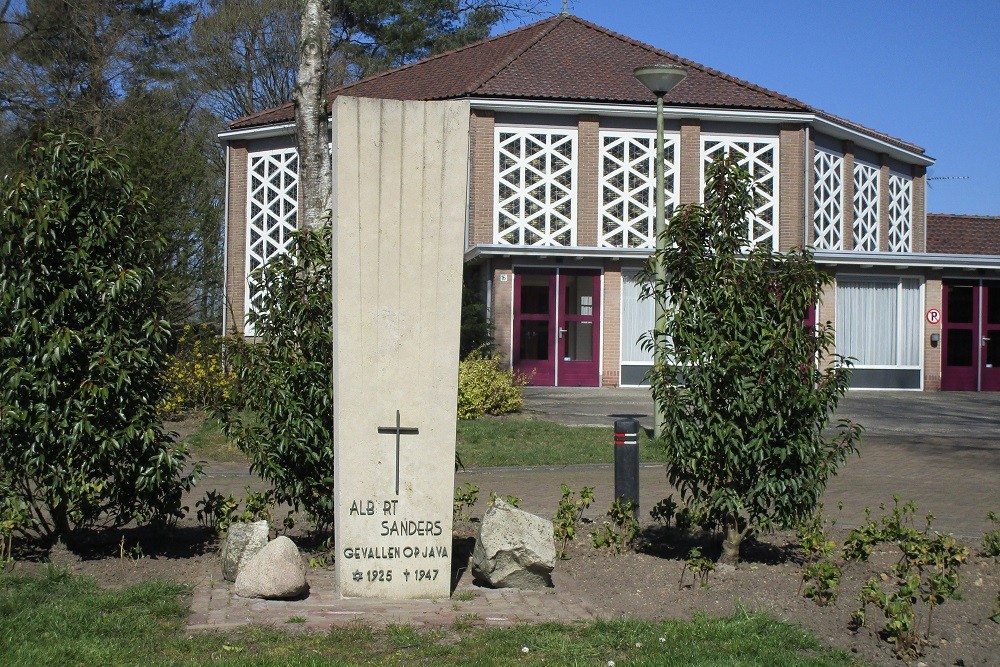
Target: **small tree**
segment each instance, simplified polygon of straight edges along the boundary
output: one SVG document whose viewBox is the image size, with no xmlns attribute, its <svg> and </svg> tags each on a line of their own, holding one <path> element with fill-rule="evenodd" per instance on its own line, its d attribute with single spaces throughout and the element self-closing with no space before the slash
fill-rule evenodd
<svg viewBox="0 0 1000 667">
<path fill-rule="evenodd" d="M 260 294 L 248 316 L 257 341 L 247 342 L 239 331 L 227 343 L 227 360 L 234 375 L 230 398 L 217 410 L 226 436 L 251 458 L 251 469 L 274 486 L 276 500 L 308 511 L 320 532 L 333 525 L 333 480 L 334 470 L 332 364 L 333 359 L 331 227 L 327 224 L 315 229 L 296 231 L 287 254 L 276 256 L 250 277 L 250 288 Z"/>
<path fill-rule="evenodd" d="M 171 325 L 163 318 L 168 302 L 160 279 L 152 269 L 162 248 L 162 239 L 149 223 L 145 192 L 134 187 L 125 168 L 110 148 L 82 135 L 46 133 L 22 147 L 17 159 L 25 168 L 4 181 L 0 190 L 0 460 L 8 490 L 30 510 L 30 525 L 47 541 L 70 537 L 76 530 L 104 521 L 117 525 L 180 516 L 181 493 L 193 484 L 197 472 L 184 476 L 186 450 L 164 435 L 158 414 L 165 390 L 162 377 L 171 344 Z"/>
<path fill-rule="evenodd" d="M 831 415 L 849 385 L 849 362 L 834 353 L 834 332 L 829 323 L 807 328 L 803 321 L 832 277 L 818 269 L 808 249 L 776 254 L 762 244 L 753 246 L 748 237 L 748 220 L 752 219 L 757 194 L 748 174 L 731 158 L 722 158 L 708 167 L 705 204 L 684 206 L 674 214 L 644 272 L 647 294 L 661 303 L 666 315 L 642 341 L 646 350 L 659 352 L 649 377 L 653 393 L 663 410 L 662 433 L 667 456 L 667 476 L 692 510 L 723 530 L 722 562 L 736 564 L 742 539 L 753 531 L 791 526 L 814 511 L 829 478 L 855 449 L 861 428 L 844 421 L 833 438 L 823 436 Z M 656 263 L 664 264 L 666 278 L 656 279 Z"/>
</svg>

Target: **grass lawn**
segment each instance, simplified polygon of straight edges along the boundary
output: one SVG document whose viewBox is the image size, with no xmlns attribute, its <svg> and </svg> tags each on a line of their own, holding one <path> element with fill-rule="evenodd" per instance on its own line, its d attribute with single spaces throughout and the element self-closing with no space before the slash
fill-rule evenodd
<svg viewBox="0 0 1000 667">
<path fill-rule="evenodd" d="M 547 421 L 520 417 L 502 419 L 490 418 L 457 422 L 457 450 L 463 464 L 468 467 L 551 465 L 595 463 L 613 463 L 613 427 L 571 427 Z M 640 433 L 640 459 L 644 461 L 662 461 L 662 452 L 651 443 L 644 433 Z"/>
<path fill-rule="evenodd" d="M 567 625 L 547 624 L 484 631 L 462 623 L 443 630 L 426 630 L 401 625 L 383 630 L 356 627 L 315 634 L 257 627 L 231 633 L 187 633 L 184 628 L 184 588 L 164 583 L 149 583 L 119 591 L 104 591 L 88 580 L 53 569 L 46 575 L 32 578 L 14 574 L 0 576 L 0 665 L 89 665 L 113 667 L 119 665 L 410 665 L 610 665 L 648 666 L 685 665 L 797 665 L 826 666 L 858 664 L 845 652 L 825 649 L 805 631 L 759 614 L 739 614 L 723 619 L 700 617 L 690 622 L 667 621 L 659 622 L 614 621 Z"/>
<path fill-rule="evenodd" d="M 613 429 L 609 427 L 571 427 L 547 421 L 518 416 L 503 419 L 489 418 L 457 422 L 457 452 L 466 467 L 553 465 L 592 463 L 613 463 Z M 208 418 L 185 440 L 191 447 L 195 459 L 229 462 L 246 461 L 245 456 L 225 439 L 216 420 Z M 654 446 L 644 433 L 640 433 L 640 457 L 642 461 L 662 461 L 662 452 Z"/>
</svg>

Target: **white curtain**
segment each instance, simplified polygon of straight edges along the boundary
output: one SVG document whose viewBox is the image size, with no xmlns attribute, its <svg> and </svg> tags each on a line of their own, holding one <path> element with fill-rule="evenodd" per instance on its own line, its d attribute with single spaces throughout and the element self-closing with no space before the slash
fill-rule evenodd
<svg viewBox="0 0 1000 667">
<path fill-rule="evenodd" d="M 621 347 L 621 362 L 626 363 L 632 362 L 645 363 L 652 363 L 652 355 L 644 351 L 639 342 L 640 337 L 654 327 L 655 310 L 653 299 L 640 300 L 642 284 L 637 280 L 637 274 L 633 271 L 622 272 L 622 282 Z"/>
<path fill-rule="evenodd" d="M 837 350 L 839 354 L 854 358 L 858 366 L 919 366 L 921 337 L 920 320 L 921 307 L 920 296 L 920 281 L 916 279 L 874 278 L 839 278 L 837 289 Z"/>
</svg>

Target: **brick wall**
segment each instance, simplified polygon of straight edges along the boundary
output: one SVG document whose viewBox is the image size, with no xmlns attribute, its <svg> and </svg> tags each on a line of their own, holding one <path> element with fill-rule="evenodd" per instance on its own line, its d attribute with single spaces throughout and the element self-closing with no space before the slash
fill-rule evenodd
<svg viewBox="0 0 1000 667">
<path fill-rule="evenodd" d="M 926 235 L 926 167 L 916 165 L 911 167 L 912 183 L 912 244 L 911 248 L 913 252 L 927 252 Z"/>
<path fill-rule="evenodd" d="M 836 280 L 833 283 L 824 287 L 820 296 L 819 302 L 816 312 L 816 321 L 817 325 L 823 324 L 828 322 L 836 329 Z M 831 360 L 826 358 L 824 366 L 828 366 Z"/>
<path fill-rule="evenodd" d="M 577 209 L 576 214 L 577 236 L 577 245 L 585 247 L 597 247 L 599 237 L 599 128 L 599 121 L 596 116 L 582 115 L 578 119 L 577 168 Z"/>
<path fill-rule="evenodd" d="M 680 124 L 680 177 L 679 200 L 680 204 L 687 204 L 698 203 L 701 199 L 701 125 L 698 119 L 681 119 Z"/>
<path fill-rule="evenodd" d="M 620 266 L 616 265 L 604 270 L 602 309 L 603 315 L 603 368 L 601 382 L 602 386 L 616 387 L 620 385 L 621 329 L 621 299 L 622 283 Z"/>
<path fill-rule="evenodd" d="M 889 247 L 889 210 L 890 198 L 889 187 L 890 169 L 888 156 L 884 154 L 880 154 L 879 197 L 879 216 L 878 220 L 879 228 L 879 251 L 888 251 Z"/>
<path fill-rule="evenodd" d="M 510 259 L 498 259 L 493 261 L 493 291 L 491 301 L 491 313 L 494 329 L 494 338 L 496 349 L 500 354 L 505 364 L 510 368 L 511 362 L 510 354 L 512 335 L 511 311 L 513 303 L 514 278 Z M 503 281 L 502 276 L 506 276 L 506 282 Z"/>
<path fill-rule="evenodd" d="M 493 111 L 475 110 L 471 111 L 470 126 L 470 162 L 471 166 L 469 190 L 469 245 L 493 243 L 494 174 L 495 168 L 495 119 Z"/>
<path fill-rule="evenodd" d="M 844 163 L 843 168 L 843 246 L 844 250 L 854 250 L 854 243 L 853 233 L 855 219 L 854 206 L 854 169 L 855 165 L 854 144 L 850 141 L 844 141 L 843 146 Z"/>
<path fill-rule="evenodd" d="M 802 125 L 786 125 L 780 126 L 779 143 L 779 197 L 778 244 L 779 250 L 786 252 L 793 247 L 800 247 L 804 244 L 803 231 L 805 216 L 805 186 L 804 177 L 808 179 L 805 168 L 805 130 Z"/>
<path fill-rule="evenodd" d="M 247 226 L 246 213 L 247 209 L 248 155 L 246 142 L 234 141 L 229 146 L 229 183 L 227 237 L 227 274 L 225 278 L 226 301 L 224 305 L 227 330 L 242 333 L 245 313 L 245 290 L 246 234 Z"/>
<path fill-rule="evenodd" d="M 925 318 L 924 323 L 924 361 L 923 365 L 924 377 L 924 391 L 940 391 L 941 381 L 942 355 L 942 345 L 940 341 L 936 347 L 931 347 L 930 338 L 933 333 L 941 334 L 942 324 L 932 325 L 927 323 Z M 925 299 L 924 308 L 924 313 L 931 308 L 942 309 L 943 290 L 941 276 L 936 274 L 926 278 L 924 288 Z"/>
</svg>

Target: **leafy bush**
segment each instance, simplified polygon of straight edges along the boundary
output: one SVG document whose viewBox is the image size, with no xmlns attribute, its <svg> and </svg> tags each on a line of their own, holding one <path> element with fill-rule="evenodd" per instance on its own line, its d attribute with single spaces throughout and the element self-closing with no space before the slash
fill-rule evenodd
<svg viewBox="0 0 1000 667">
<path fill-rule="evenodd" d="M 171 342 L 171 325 L 165 318 L 167 295 L 160 277 L 153 270 L 163 245 L 157 230 L 149 224 L 146 192 L 135 187 L 118 156 L 102 142 L 79 135 L 46 132 L 23 146 L 17 160 L 26 167 L 3 182 L 0 194 L 0 456 L 11 494 L 31 510 L 31 530 L 47 541 L 70 537 L 79 529 L 99 523 L 120 524 L 173 519 L 181 514 L 181 495 L 200 473 L 183 474 L 188 453 L 164 434 L 158 415 L 165 393 L 163 378 Z"/>
<path fill-rule="evenodd" d="M 861 429 L 846 421 L 832 438 L 824 434 L 832 414 L 849 385 L 848 361 L 834 354 L 834 331 L 829 323 L 807 328 L 802 322 L 832 277 L 817 267 L 809 250 L 773 253 L 769 244 L 753 245 L 748 237 L 748 219 L 752 219 L 756 192 L 749 174 L 731 157 L 716 160 L 707 168 L 705 204 L 681 206 L 673 216 L 643 272 L 647 296 L 654 299 L 665 315 L 657 329 L 644 337 L 643 347 L 654 355 L 655 363 L 648 379 L 661 413 L 662 439 L 666 454 L 668 483 L 680 491 L 684 504 L 705 522 L 723 527 L 722 562 L 737 563 L 742 539 L 756 531 L 790 527 L 813 511 L 828 481 L 855 448 Z"/>
<path fill-rule="evenodd" d="M 609 520 L 604 521 L 602 525 L 592 536 L 592 543 L 595 548 L 609 548 L 614 553 L 619 555 L 632 548 L 640 535 L 640 525 L 635 516 L 636 507 L 634 501 L 615 498 L 612 503 L 607 514 Z"/>
<path fill-rule="evenodd" d="M 177 348 L 166 370 L 165 379 L 168 389 L 163 408 L 165 414 L 174 415 L 190 409 L 208 409 L 223 403 L 228 397 L 233 375 L 224 369 L 222 361 L 222 339 L 209 327 L 186 324 L 182 329 L 176 343 Z"/>
<path fill-rule="evenodd" d="M 577 526 L 583 517 L 583 513 L 594 501 L 593 487 L 583 487 L 577 500 L 574 493 L 569 486 L 561 484 L 561 497 L 557 511 L 553 521 L 555 541 L 559 543 L 556 552 L 556 557 L 562 560 L 568 559 L 566 548 L 569 541 L 575 539 L 577 531 Z"/>
<path fill-rule="evenodd" d="M 463 420 L 479 418 L 485 414 L 500 415 L 518 411 L 523 405 L 523 388 L 529 380 L 525 375 L 502 368 L 499 354 L 487 352 L 485 348 L 480 348 L 470 353 L 459 365 L 458 418 Z"/>
<path fill-rule="evenodd" d="M 989 511 L 986 517 L 994 524 L 995 529 L 986 532 L 983 537 L 982 546 L 984 554 L 995 558 L 1000 558 L 1000 517 L 994 511 Z"/>
<path fill-rule="evenodd" d="M 678 586 L 679 591 L 683 586 L 685 572 L 691 572 L 693 582 L 699 583 L 702 588 L 708 587 L 708 576 L 717 569 L 715 562 L 703 555 L 700 548 L 694 547 L 689 552 L 681 571 Z"/>
<path fill-rule="evenodd" d="M 238 332 L 227 341 L 228 362 L 233 374 L 230 393 L 216 411 L 227 437 L 250 458 L 252 470 L 274 486 L 274 501 L 305 509 L 321 533 L 333 525 L 333 478 L 334 472 L 332 363 L 333 352 L 331 230 L 328 225 L 315 230 L 307 229 L 295 232 L 287 254 L 276 256 L 250 277 L 251 289 L 263 291 L 248 317 L 257 339 L 249 342 Z"/>
</svg>

